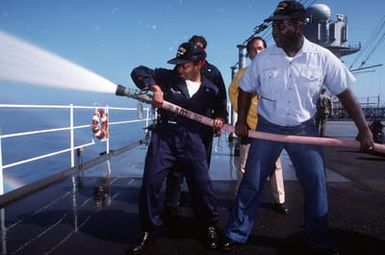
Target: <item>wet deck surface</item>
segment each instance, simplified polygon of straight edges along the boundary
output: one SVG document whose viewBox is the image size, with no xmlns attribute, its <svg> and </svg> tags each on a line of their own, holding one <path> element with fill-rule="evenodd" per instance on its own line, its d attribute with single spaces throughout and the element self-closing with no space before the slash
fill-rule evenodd
<svg viewBox="0 0 385 255">
<path fill-rule="evenodd" d="M 134 150 L 111 159 L 110 164 L 102 163 L 80 175 L 70 178 L 7 206 L 1 210 L 2 226 L 2 254 L 94 254 L 125 254 L 126 249 L 135 246 L 140 230 L 137 204 L 143 166 L 143 159 L 146 148 L 142 146 Z M 342 254 L 385 254 L 385 157 L 361 153 L 342 148 L 326 148 L 326 157 L 328 173 L 329 213 L 331 234 Z M 237 248 L 232 254 L 303 254 L 304 230 L 302 226 L 303 196 L 302 190 L 296 179 L 289 159 L 284 152 L 283 157 L 286 197 L 291 213 L 286 217 L 274 212 L 272 208 L 272 198 L 269 185 L 266 185 L 264 197 L 251 238 L 248 243 Z M 185 188 L 182 197 L 182 215 L 174 220 L 173 224 L 157 238 L 155 245 L 149 254 L 222 254 L 218 251 L 207 251 L 202 244 L 199 232 L 192 217 L 188 192 Z M 240 176 L 236 167 L 238 158 L 231 157 L 226 142 L 215 142 L 212 167 L 210 172 L 218 200 L 221 217 L 219 227 L 224 228 L 236 191 L 237 183 Z M 340 137 L 353 137 L 354 129 L 350 123 L 330 123 L 327 134 Z M 111 196 L 103 196 L 103 190 L 95 197 L 95 187 L 103 186 L 103 176 L 110 176 L 109 192 Z"/>
</svg>

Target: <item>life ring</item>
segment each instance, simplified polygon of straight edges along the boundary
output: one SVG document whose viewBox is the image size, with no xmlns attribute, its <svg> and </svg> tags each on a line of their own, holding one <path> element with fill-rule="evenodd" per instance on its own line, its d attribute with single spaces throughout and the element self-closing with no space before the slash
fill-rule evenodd
<svg viewBox="0 0 385 255">
<path fill-rule="evenodd" d="M 93 113 L 92 124 L 92 131 L 94 136 L 99 139 L 104 140 L 108 138 L 108 115 L 105 109 L 103 108 L 96 108 L 94 114 Z"/>
</svg>

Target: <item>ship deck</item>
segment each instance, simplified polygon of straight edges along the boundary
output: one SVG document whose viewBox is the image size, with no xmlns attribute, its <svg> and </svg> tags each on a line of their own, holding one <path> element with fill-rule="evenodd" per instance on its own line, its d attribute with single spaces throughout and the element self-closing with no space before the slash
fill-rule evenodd
<svg viewBox="0 0 385 255">
<path fill-rule="evenodd" d="M 130 151 L 113 157 L 83 172 L 77 173 L 43 189 L 7 205 L 1 210 L 2 228 L 2 254 L 74 254 L 91 255 L 104 254 L 123 254 L 137 243 L 140 232 L 138 212 L 138 198 L 146 146 L 142 145 Z M 385 254 L 385 157 L 363 153 L 343 148 L 325 147 L 328 182 L 330 227 L 332 236 L 342 254 Z M 277 214 L 272 208 L 272 198 L 269 185 L 266 185 L 263 199 L 251 237 L 246 244 L 238 247 L 232 254 L 303 254 L 304 231 L 303 226 L 303 193 L 287 154 L 282 153 L 285 183 L 286 199 L 291 214 L 285 216 Z M 221 254 L 221 251 L 209 251 L 205 249 L 193 220 L 188 192 L 184 185 L 182 196 L 181 214 L 167 230 L 159 236 L 149 254 L 165 255 L 192 254 Z M 224 228 L 241 176 L 236 167 L 238 158 L 231 155 L 231 149 L 223 138 L 215 141 L 210 172 L 218 202 L 221 215 L 219 225 L 220 230 Z M 351 122 L 328 122 L 327 135 L 337 137 L 352 138 L 355 131 Z"/>
</svg>

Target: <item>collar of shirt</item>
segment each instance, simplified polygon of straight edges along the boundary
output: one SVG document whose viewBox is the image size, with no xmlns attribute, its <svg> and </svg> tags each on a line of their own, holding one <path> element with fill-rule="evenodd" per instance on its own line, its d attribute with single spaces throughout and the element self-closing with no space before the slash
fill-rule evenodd
<svg viewBox="0 0 385 255">
<path fill-rule="evenodd" d="M 202 82 L 195 82 L 190 80 L 186 80 L 186 83 L 189 95 L 191 97 L 199 90 L 201 83 Z"/>
<path fill-rule="evenodd" d="M 304 41 L 302 47 L 293 58 L 296 58 L 302 55 L 302 54 L 317 53 L 317 51 L 309 41 L 304 37 Z M 275 45 L 274 46 L 270 48 L 270 50 L 269 54 L 271 55 L 275 55 L 277 54 L 286 56 L 287 55 L 285 51 L 281 48 L 280 48 Z"/>
</svg>

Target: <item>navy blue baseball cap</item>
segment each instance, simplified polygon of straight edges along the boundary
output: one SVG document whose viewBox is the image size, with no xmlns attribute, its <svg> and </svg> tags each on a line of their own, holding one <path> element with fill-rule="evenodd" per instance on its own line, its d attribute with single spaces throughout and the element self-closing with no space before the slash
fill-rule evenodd
<svg viewBox="0 0 385 255">
<path fill-rule="evenodd" d="M 202 48 L 196 44 L 188 42 L 186 42 L 181 44 L 178 48 L 176 57 L 168 61 L 167 63 L 172 64 L 178 65 L 179 64 L 184 64 L 190 62 L 194 62 L 198 61 L 203 60 L 206 58 L 206 53 L 203 48 Z"/>
<path fill-rule="evenodd" d="M 263 21 L 267 22 L 272 21 L 276 21 L 290 19 L 294 19 L 304 21 L 306 17 L 305 13 L 305 9 L 303 5 L 301 3 L 294 0 L 284 0 L 286 1 L 281 1 L 276 8 L 273 15 Z"/>
</svg>

